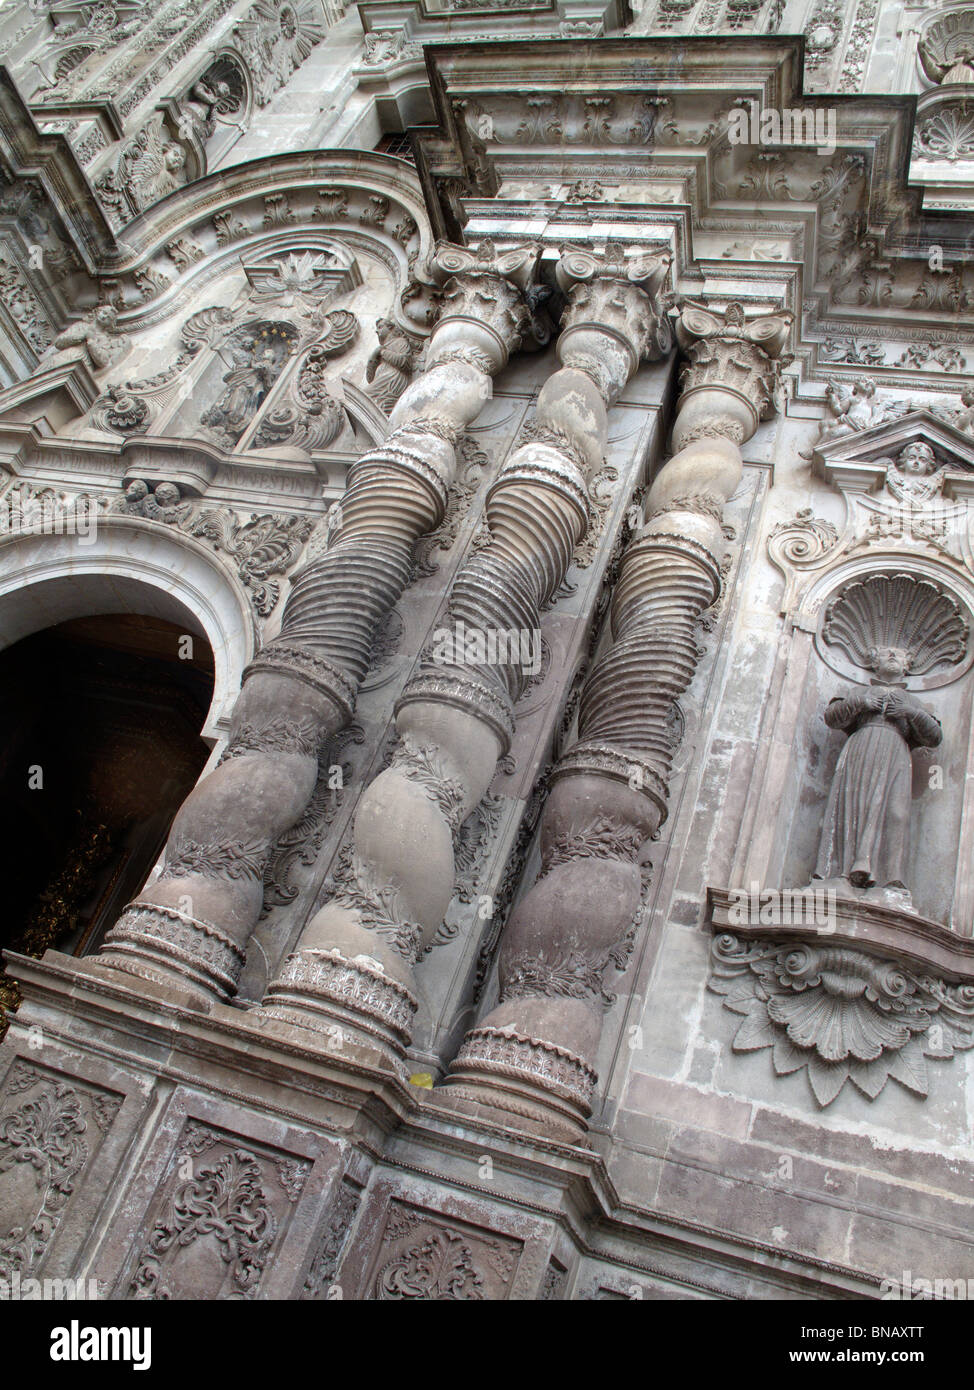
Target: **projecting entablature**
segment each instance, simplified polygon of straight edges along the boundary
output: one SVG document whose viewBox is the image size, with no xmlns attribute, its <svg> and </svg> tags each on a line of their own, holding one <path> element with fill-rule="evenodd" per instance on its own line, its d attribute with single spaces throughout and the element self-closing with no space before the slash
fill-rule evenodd
<svg viewBox="0 0 974 1390">
<path fill-rule="evenodd" d="M 877 365 L 923 371 L 932 385 L 965 367 L 964 343 L 974 324 L 965 312 L 974 301 L 963 264 L 964 238 L 957 218 L 939 210 L 927 218 L 920 190 L 908 185 L 915 99 L 909 96 L 808 97 L 802 87 L 804 52 L 799 39 L 765 36 L 736 40 L 696 37 L 679 40 L 633 38 L 426 48 L 438 130 L 416 132 L 417 160 L 436 232 L 456 237 L 569 242 L 671 243 L 675 286 L 681 292 L 803 309 L 798 355 L 807 371 L 831 356 L 826 344 L 859 337 L 886 339 Z"/>
</svg>

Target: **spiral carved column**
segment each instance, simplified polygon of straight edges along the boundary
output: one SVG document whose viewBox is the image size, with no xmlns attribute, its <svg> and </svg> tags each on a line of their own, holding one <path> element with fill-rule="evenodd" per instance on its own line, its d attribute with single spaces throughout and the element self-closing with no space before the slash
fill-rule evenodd
<svg viewBox="0 0 974 1390">
<path fill-rule="evenodd" d="M 588 480 L 601 465 L 607 436 L 607 411 L 644 356 L 660 356 L 669 346 L 670 330 L 659 301 L 670 260 L 669 252 L 628 258 L 614 246 L 602 257 L 575 251 L 564 253 L 555 272 L 568 301 L 556 352 L 561 365 L 540 391 L 534 420 L 489 492 L 485 509 L 490 542 L 464 563 L 448 597 L 447 654 L 426 661 L 405 689 L 396 709 L 399 740 L 390 765 L 363 791 L 334 897 L 314 916 L 263 1003 L 272 1013 L 311 1028 L 339 1026 L 363 1043 L 378 1041 L 400 1054 L 408 1044 L 416 1002 L 413 969 L 442 922 L 455 886 L 455 834 L 484 795 L 514 730 L 514 706 L 528 678 L 512 635 L 529 634 L 538 642 L 541 613 L 557 592 L 588 523 Z"/>
<path fill-rule="evenodd" d="M 458 437 L 491 396 L 491 380 L 534 324 L 524 294 L 536 271 L 540 250 L 533 245 L 497 254 L 488 242 L 477 253 L 439 242 L 430 268 L 443 289 L 443 308 L 429 345 L 426 370 L 403 394 L 391 414 L 392 433 L 353 464 L 342 506 L 342 525 L 336 543 L 295 576 L 278 635 L 262 647 L 244 675 L 244 686 L 236 705 L 227 750 L 216 769 L 190 794 L 173 823 L 161 876 L 125 912 L 106 939 L 100 964 L 219 999 L 232 996 L 262 904 L 264 871 L 276 840 L 302 816 L 315 788 L 320 745 L 351 719 L 374 635 L 409 580 L 414 542 L 441 522 L 456 469 Z"/>
<path fill-rule="evenodd" d="M 667 816 L 668 782 L 677 741 L 673 734 L 673 703 L 690 685 L 698 660 L 696 621 L 719 594 L 723 507 L 743 476 L 740 447 L 772 409 L 791 314 L 781 313 L 746 322 L 739 306 L 732 304 L 721 318 L 700 305 L 683 303 L 676 321 L 677 338 L 687 357 L 672 442 L 677 451 L 660 470 L 647 498 L 644 522 L 627 548 L 611 607 L 612 646 L 593 668 L 582 692 L 577 740 L 556 767 L 541 827 L 542 872 L 505 927 L 499 958 L 500 1002 L 466 1037 L 442 1091 L 458 1109 L 571 1141 L 583 1136 L 598 1079 L 596 1062 L 612 975 L 626 970 L 641 912 L 645 848 Z"/>
</svg>

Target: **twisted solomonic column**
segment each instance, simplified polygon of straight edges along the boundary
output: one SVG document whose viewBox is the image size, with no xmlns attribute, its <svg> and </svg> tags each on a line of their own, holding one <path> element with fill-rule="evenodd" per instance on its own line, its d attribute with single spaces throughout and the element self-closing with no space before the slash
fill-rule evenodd
<svg viewBox="0 0 974 1390">
<path fill-rule="evenodd" d="M 340 1027 L 351 1040 L 404 1053 L 417 1004 L 413 968 L 441 925 L 455 886 L 455 838 L 463 821 L 482 799 L 514 731 L 514 706 L 526 683 L 525 647 L 540 650 L 540 616 L 562 583 L 589 517 L 588 480 L 601 467 L 607 436 L 607 411 L 645 356 L 658 357 L 670 347 L 670 327 L 659 300 L 670 261 L 669 251 L 626 257 L 620 248 L 610 247 L 604 257 L 570 250 L 560 258 L 555 275 L 567 299 L 557 351 L 561 366 L 542 387 L 532 423 L 489 491 L 486 503 L 489 543 L 469 556 L 455 579 L 448 601 L 448 622 L 434 637 L 433 649 L 396 704 L 398 743 L 389 766 L 364 790 L 357 807 L 332 899 L 313 917 L 263 1003 L 272 1014 L 312 1028 Z"/>
<path fill-rule="evenodd" d="M 688 688 L 698 662 L 697 619 L 719 594 L 723 507 L 742 479 L 741 445 L 771 411 L 791 315 L 784 312 L 746 322 L 740 306 L 732 304 L 721 318 L 700 305 L 684 303 L 677 319 L 677 338 L 687 356 L 672 443 L 677 451 L 660 470 L 647 497 L 644 522 L 626 550 L 610 611 L 613 645 L 591 670 L 580 699 L 578 739 L 555 768 L 541 829 L 542 872 L 505 927 L 499 958 L 500 1003 L 467 1035 L 441 1093 L 462 1112 L 488 1115 L 527 1130 L 574 1141 L 583 1136 L 598 1076 L 595 1068 L 611 971 L 625 970 L 641 913 L 644 848 L 667 816 L 668 782 L 674 751 L 673 702 Z"/>
<path fill-rule="evenodd" d="M 426 371 L 406 389 L 391 414 L 391 434 L 352 465 L 342 505 L 342 523 L 337 542 L 295 575 L 278 635 L 263 646 L 245 673 L 225 754 L 216 769 L 193 790 L 173 823 L 161 876 L 128 908 L 105 940 L 99 964 L 222 999 L 233 994 L 261 908 L 264 870 L 276 840 L 303 815 L 315 787 L 321 744 L 350 720 L 375 633 L 410 579 L 414 541 L 440 524 L 456 469 L 458 437 L 492 395 L 491 379 L 536 325 L 525 297 L 539 262 L 539 247 L 531 245 L 499 253 L 486 241 L 477 253 L 445 243 L 437 244 L 431 268 L 443 290 L 441 315 L 429 342 Z"/>
</svg>

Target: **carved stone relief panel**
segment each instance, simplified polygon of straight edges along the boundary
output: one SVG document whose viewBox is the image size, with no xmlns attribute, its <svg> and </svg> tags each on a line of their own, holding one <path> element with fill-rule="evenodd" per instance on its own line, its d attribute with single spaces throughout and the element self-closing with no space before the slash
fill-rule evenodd
<svg viewBox="0 0 974 1390">
<path fill-rule="evenodd" d="M 311 1161 L 187 1119 L 146 1223 L 148 1233 L 136 1255 L 125 1296 L 137 1299 L 252 1299 L 260 1296 L 262 1281 L 287 1232 L 311 1169 Z"/>
<path fill-rule="evenodd" d="M 424 1300 L 444 1301 L 467 1300 L 497 1300 L 509 1297 L 523 1243 L 425 1210 L 400 1200 L 390 1202 L 362 1296 L 368 1300 L 385 1301 Z"/>
<path fill-rule="evenodd" d="M 25 1276 L 40 1266 L 69 1204 L 93 1163 L 121 1105 L 124 1097 L 19 1058 L 8 1071 L 0 1098 L 0 1277 L 8 1280 L 15 1271 Z"/>
</svg>

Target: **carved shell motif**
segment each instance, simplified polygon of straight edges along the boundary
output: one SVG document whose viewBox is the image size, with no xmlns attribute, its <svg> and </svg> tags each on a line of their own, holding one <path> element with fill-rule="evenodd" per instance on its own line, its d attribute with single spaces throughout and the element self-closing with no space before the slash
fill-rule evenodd
<svg viewBox="0 0 974 1390">
<path fill-rule="evenodd" d="M 920 675 L 940 665 L 956 665 L 967 656 L 968 626 L 959 603 L 932 580 L 903 573 L 883 573 L 849 583 L 827 607 L 821 636 L 826 643 L 839 646 L 856 665 L 865 670 L 872 666 L 871 652 L 880 647 L 900 648 L 910 653 L 910 675 Z"/>
</svg>

